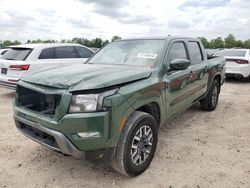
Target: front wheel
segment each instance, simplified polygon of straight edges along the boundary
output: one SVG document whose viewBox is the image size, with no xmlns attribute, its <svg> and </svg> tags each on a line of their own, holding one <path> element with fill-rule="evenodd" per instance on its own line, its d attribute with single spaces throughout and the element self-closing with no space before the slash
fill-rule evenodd
<svg viewBox="0 0 250 188">
<path fill-rule="evenodd" d="M 149 114 L 139 111 L 135 111 L 129 118 L 126 123 L 117 146 L 115 155 L 112 163 L 112 167 L 118 172 L 127 176 L 135 176 L 140 174 L 146 170 L 150 164 L 154 156 L 158 140 L 158 127 L 156 122 L 154 118 Z"/>
<path fill-rule="evenodd" d="M 211 87 L 205 98 L 200 101 L 201 107 L 203 109 L 208 111 L 212 111 L 216 108 L 218 101 L 220 90 L 220 85 L 218 81 L 217 80 L 213 80 Z"/>
</svg>

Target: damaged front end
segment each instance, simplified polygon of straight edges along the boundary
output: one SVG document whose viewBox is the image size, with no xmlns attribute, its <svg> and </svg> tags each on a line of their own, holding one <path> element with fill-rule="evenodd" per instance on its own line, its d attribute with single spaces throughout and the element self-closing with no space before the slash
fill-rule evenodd
<svg viewBox="0 0 250 188">
<path fill-rule="evenodd" d="M 42 114 L 49 115 L 54 115 L 56 109 L 60 103 L 61 97 L 61 95 L 57 94 L 47 94 L 38 92 L 18 85 L 17 88 L 16 92 L 17 92 L 19 106 L 33 111 L 38 112 Z"/>
<path fill-rule="evenodd" d="M 73 94 L 68 92 L 67 90 L 59 89 L 37 85 L 20 81 L 18 85 L 14 105 L 14 116 L 16 127 L 22 134 L 35 141 L 58 152 L 78 158 L 83 158 L 89 161 L 106 163 L 110 161 L 114 149 L 114 145 L 110 141 L 112 114 L 109 108 L 106 108 L 102 111 L 79 113 L 69 113 L 69 108 L 72 102 Z"/>
</svg>

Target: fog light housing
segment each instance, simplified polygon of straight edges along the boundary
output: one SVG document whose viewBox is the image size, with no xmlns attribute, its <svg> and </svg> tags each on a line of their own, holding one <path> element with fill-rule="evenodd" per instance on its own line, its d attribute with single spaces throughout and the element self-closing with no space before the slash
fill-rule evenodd
<svg viewBox="0 0 250 188">
<path fill-rule="evenodd" d="M 76 134 L 78 135 L 78 136 L 82 138 L 97 138 L 101 137 L 100 133 L 98 132 L 81 132 Z"/>
</svg>

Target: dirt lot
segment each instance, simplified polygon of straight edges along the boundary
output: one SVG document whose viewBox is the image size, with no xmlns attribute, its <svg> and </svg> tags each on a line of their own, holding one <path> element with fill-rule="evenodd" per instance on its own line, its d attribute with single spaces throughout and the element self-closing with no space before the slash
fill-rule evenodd
<svg viewBox="0 0 250 188">
<path fill-rule="evenodd" d="M 0 88 L 0 187 L 132 187 L 193 187 L 250 187 L 250 83 L 234 80 L 230 80 L 223 86 L 217 110 L 210 113 L 202 111 L 196 105 L 176 118 L 167 123 L 160 130 L 159 142 L 156 155 L 149 169 L 143 174 L 135 178 L 127 178 L 111 171 L 107 168 L 96 167 L 80 160 L 76 160 L 70 157 L 65 157 L 35 143 L 17 132 L 12 117 L 12 109 L 11 104 L 15 93 L 5 89 Z"/>
</svg>

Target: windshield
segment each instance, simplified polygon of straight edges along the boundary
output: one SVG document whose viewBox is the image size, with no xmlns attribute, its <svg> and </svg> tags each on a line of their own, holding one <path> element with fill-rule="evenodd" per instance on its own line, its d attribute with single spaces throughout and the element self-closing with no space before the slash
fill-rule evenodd
<svg viewBox="0 0 250 188">
<path fill-rule="evenodd" d="M 215 56 L 222 56 L 220 57 L 230 56 L 245 57 L 246 53 L 246 50 L 220 50 L 222 51 L 217 51 L 219 52 L 215 53 Z"/>
<path fill-rule="evenodd" d="M 3 56 L 2 59 L 11 60 L 17 60 L 22 61 L 26 59 L 32 50 L 33 49 L 25 48 L 12 48 L 6 52 Z"/>
<path fill-rule="evenodd" d="M 131 65 L 147 67 L 151 68 L 155 68 L 159 61 L 159 58 L 164 48 L 165 40 L 129 40 L 125 41 L 119 41 L 111 43 L 105 47 L 101 50 L 88 61 L 87 63 L 92 64 L 104 64 L 125 65 Z"/>
</svg>

